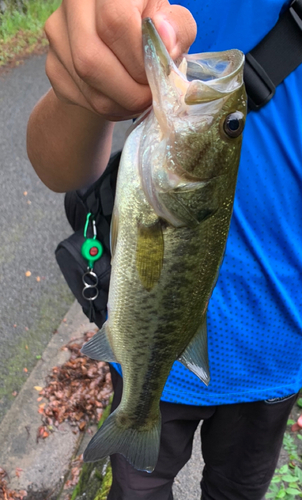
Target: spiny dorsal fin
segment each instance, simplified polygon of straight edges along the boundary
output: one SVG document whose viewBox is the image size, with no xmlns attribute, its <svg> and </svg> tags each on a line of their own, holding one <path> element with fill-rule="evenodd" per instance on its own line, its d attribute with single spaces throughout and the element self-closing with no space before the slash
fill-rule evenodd
<svg viewBox="0 0 302 500">
<path fill-rule="evenodd" d="M 139 276 L 142 284 L 147 291 L 150 291 L 159 280 L 163 264 L 164 250 L 164 243 L 162 229 L 162 225 L 158 219 L 154 224 L 147 226 L 143 224 L 139 223 L 138 228 L 138 238 L 136 254 L 136 264 Z"/>
</svg>

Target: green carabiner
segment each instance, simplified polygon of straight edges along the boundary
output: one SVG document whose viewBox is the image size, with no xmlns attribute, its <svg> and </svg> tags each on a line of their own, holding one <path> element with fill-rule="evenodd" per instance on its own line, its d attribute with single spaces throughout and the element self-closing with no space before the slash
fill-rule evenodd
<svg viewBox="0 0 302 500">
<path fill-rule="evenodd" d="M 85 240 L 81 248 L 81 253 L 84 258 L 88 261 L 88 265 L 90 269 L 93 269 L 93 263 L 102 257 L 103 251 L 103 247 L 101 243 L 96 239 L 97 235 L 95 222 L 96 221 L 92 220 L 93 232 L 93 238 L 87 238 L 87 232 L 90 218 L 92 214 L 88 213 L 84 230 L 84 236 Z"/>
</svg>

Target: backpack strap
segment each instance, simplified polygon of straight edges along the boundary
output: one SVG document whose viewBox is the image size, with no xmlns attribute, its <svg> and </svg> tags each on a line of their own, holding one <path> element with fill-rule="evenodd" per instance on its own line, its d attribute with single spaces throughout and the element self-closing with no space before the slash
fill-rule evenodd
<svg viewBox="0 0 302 500">
<path fill-rule="evenodd" d="M 246 59 L 244 73 L 244 79 L 248 96 L 248 102 L 249 110 L 256 111 L 260 109 L 273 97 L 276 87 L 293 71 L 302 63 L 302 0 L 293 0 L 285 11 L 280 16 L 279 20 L 269 33 L 261 40 L 259 44 L 246 55 Z"/>
<path fill-rule="evenodd" d="M 100 178 L 93 184 L 90 187 L 84 194 L 81 194 L 81 198 L 84 204 L 88 205 L 91 212 L 97 214 L 100 208 L 104 216 L 111 216 L 114 203 L 114 196 L 116 184 L 118 167 L 120 162 L 121 152 L 119 151 L 111 157 L 107 166 Z M 96 205 L 96 203 L 100 203 L 101 199 L 101 207 Z"/>
<path fill-rule="evenodd" d="M 109 253 L 110 251 L 110 225 L 114 202 L 118 169 L 121 155 L 121 151 L 111 156 L 107 166 L 100 178 L 86 190 L 73 191 L 65 195 L 65 210 L 68 219 L 74 230 L 83 229 L 85 225 L 87 214 L 91 213 L 96 225 L 97 233 L 100 237 L 101 242 Z"/>
</svg>

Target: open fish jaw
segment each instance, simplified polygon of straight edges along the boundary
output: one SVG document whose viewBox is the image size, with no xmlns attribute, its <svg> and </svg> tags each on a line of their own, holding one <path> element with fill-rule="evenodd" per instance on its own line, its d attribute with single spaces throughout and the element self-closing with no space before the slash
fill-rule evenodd
<svg viewBox="0 0 302 500">
<path fill-rule="evenodd" d="M 146 71 L 152 92 L 153 102 L 153 110 L 145 121 L 145 128 L 140 147 L 139 163 L 142 187 L 149 202 L 159 216 L 178 226 L 183 223 L 162 204 L 160 193 L 172 192 L 176 189 L 187 189 L 190 182 L 207 182 L 211 179 L 225 174 L 230 175 L 230 168 L 237 172 L 241 142 L 241 132 L 237 138 L 227 136 L 224 131 L 224 120 L 233 112 L 241 113 L 242 129 L 246 112 L 246 96 L 243 84 L 243 72 L 244 56 L 242 52 L 234 50 L 217 53 L 186 55 L 178 67 L 174 64 L 158 36 L 150 20 L 146 20 L 143 29 Z"/>
<path fill-rule="evenodd" d="M 123 152 L 119 171 L 112 227 L 112 271 L 110 284 L 107 321 L 100 332 L 84 346 L 83 352 L 94 359 L 119 362 L 122 366 L 124 385 L 121 403 L 88 445 L 84 455 L 85 461 L 93 461 L 114 453 L 122 453 L 135 468 L 151 472 L 155 467 L 159 449 L 160 421 L 159 400 L 173 362 L 178 359 L 207 385 L 210 379 L 207 348 L 206 311 L 221 265 L 231 218 L 238 168 L 242 133 L 246 111 L 246 97 L 242 81 L 243 54 L 236 50 L 213 54 L 186 55 L 178 68 L 170 58 L 150 20 L 143 23 L 143 33 L 146 71 L 153 97 L 153 108 L 137 125 L 127 139 Z"/>
</svg>

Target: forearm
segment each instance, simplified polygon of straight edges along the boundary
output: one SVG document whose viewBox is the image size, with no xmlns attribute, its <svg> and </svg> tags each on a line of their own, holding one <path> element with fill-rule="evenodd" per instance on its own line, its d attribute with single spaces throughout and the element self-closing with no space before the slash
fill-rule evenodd
<svg viewBox="0 0 302 500">
<path fill-rule="evenodd" d="M 92 112 L 82 107 L 65 103 L 57 99 L 52 89 L 37 103 L 30 117 L 27 132 L 27 149 L 29 158 L 36 172 L 46 186 L 57 192 L 63 192 L 88 186 L 98 178 L 106 166 L 110 155 L 114 124 Z"/>
</svg>

